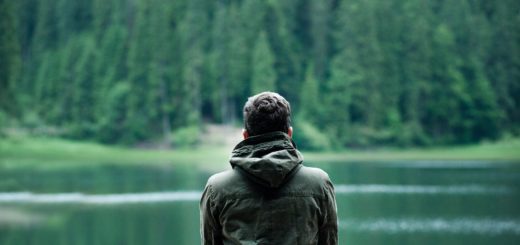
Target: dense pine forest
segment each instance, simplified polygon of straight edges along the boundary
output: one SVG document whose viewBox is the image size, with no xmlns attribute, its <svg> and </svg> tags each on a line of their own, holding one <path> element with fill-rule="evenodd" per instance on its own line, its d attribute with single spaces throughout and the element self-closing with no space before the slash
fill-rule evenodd
<svg viewBox="0 0 520 245">
<path fill-rule="evenodd" d="M 132 144 L 174 137 L 188 138 L 206 123 L 240 124 L 241 109 L 248 96 L 263 90 L 277 91 L 292 103 L 296 141 L 303 147 L 318 149 L 388 145 L 408 146 L 469 143 L 495 139 L 520 133 L 520 0 L 491 1 L 485 0 L 279 0 L 0 0 L 0 126 L 5 136 L 9 130 L 20 129 L 33 133 L 116 144 Z"/>
</svg>

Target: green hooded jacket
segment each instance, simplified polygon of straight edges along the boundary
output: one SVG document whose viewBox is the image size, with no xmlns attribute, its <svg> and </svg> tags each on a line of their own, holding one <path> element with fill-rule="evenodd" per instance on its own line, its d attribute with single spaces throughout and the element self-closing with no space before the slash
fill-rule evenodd
<svg viewBox="0 0 520 245">
<path fill-rule="evenodd" d="M 302 166 L 303 157 L 287 134 L 280 132 L 274 132 L 262 135 L 250 137 L 240 143 L 234 148 L 230 161 L 232 169 L 212 176 L 208 181 L 200 202 L 201 232 L 202 244 L 319 244 L 337 244 L 337 218 L 335 198 L 333 186 L 327 174 L 320 169 Z"/>
</svg>

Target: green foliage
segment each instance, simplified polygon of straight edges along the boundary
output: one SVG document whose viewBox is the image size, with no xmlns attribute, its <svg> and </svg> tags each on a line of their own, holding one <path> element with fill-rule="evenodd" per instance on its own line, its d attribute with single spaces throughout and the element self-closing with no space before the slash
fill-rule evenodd
<svg viewBox="0 0 520 245">
<path fill-rule="evenodd" d="M 292 104 L 295 115 L 304 119 L 303 127 L 310 138 L 329 137 L 333 147 L 385 145 L 397 144 L 403 146 L 466 143 L 497 139 L 503 135 L 520 133 L 520 82 L 520 33 L 519 2 L 514 0 L 494 1 L 355 0 L 323 1 L 296 0 L 284 1 L 137 0 L 129 2 L 122 0 L 40 0 L 0 1 L 0 109 L 11 122 L 18 122 L 21 128 L 56 128 L 62 136 L 112 143 L 133 144 L 145 141 L 164 140 L 173 131 L 205 122 L 233 124 L 241 117 L 241 106 L 252 93 L 269 90 L 283 94 Z"/>
<path fill-rule="evenodd" d="M 170 135 L 170 142 L 174 147 L 181 148 L 186 148 L 195 146 L 199 141 L 200 139 L 200 127 L 196 126 L 189 126 L 187 127 L 183 127 L 176 130 Z"/>
<path fill-rule="evenodd" d="M 323 133 L 320 129 L 316 127 L 312 124 L 306 121 L 302 118 L 298 118 L 295 124 L 294 128 L 294 132 L 293 134 L 294 140 L 299 148 L 309 150 L 315 151 L 319 151 L 330 150 L 332 145 L 331 142 L 331 138 L 327 135 Z"/>
<path fill-rule="evenodd" d="M 116 143 L 121 140 L 124 143 L 132 143 L 134 139 L 128 138 L 132 134 L 127 134 L 127 125 L 126 121 L 130 119 L 127 116 L 127 102 L 131 90 L 129 84 L 126 82 L 119 82 L 109 89 L 107 95 L 104 105 L 101 109 L 101 113 L 104 115 L 99 123 L 99 132 L 97 135 L 99 141 L 106 143 Z"/>
<path fill-rule="evenodd" d="M 8 117 L 6 113 L 1 110 L 0 111 L 0 126 L 3 128 L 0 128 L 0 137 L 3 137 L 5 134 L 4 130 L 1 129 L 4 128 L 8 125 Z"/>
</svg>

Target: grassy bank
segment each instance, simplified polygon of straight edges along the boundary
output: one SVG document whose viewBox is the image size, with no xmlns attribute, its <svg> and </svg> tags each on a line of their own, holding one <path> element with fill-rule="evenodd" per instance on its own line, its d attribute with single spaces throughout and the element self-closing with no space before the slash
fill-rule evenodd
<svg viewBox="0 0 520 245">
<path fill-rule="evenodd" d="M 0 166 L 9 168 L 12 167 L 25 167 L 29 166 L 41 168 L 49 168 L 85 165 L 110 164 L 148 164 L 163 165 L 167 164 L 206 165 L 216 165 L 217 168 L 219 162 L 225 162 L 229 154 L 229 149 L 225 149 L 217 146 L 207 146 L 190 149 L 163 150 L 159 149 L 139 149 L 127 148 L 116 146 L 108 146 L 90 142 L 82 142 L 51 138 L 41 138 L 24 137 L 20 138 L 14 138 L 0 139 Z"/>
<path fill-rule="evenodd" d="M 107 146 L 89 142 L 79 142 L 60 139 L 48 138 L 20 137 L 18 138 L 6 138 L 0 139 L 0 166 L 4 168 L 31 167 L 43 168 L 64 167 L 71 167 L 79 165 L 112 164 L 188 164 L 194 166 L 200 166 L 222 168 L 226 166 L 230 150 L 228 146 L 203 146 L 191 149 L 183 149 L 165 150 L 135 149 L 112 146 Z M 363 151 L 359 150 L 347 150 L 339 152 L 327 152 L 321 153 L 307 152 L 303 153 L 307 161 L 361 161 L 400 160 L 487 160 L 510 161 L 520 161 L 520 139 L 511 139 L 492 143 L 486 143 L 464 146 L 441 147 L 422 149 L 376 149 Z"/>
<path fill-rule="evenodd" d="M 491 142 L 470 145 L 456 146 L 449 146 L 425 148 L 418 148 L 402 149 L 390 148 L 366 150 L 365 151 L 357 150 L 339 152 L 317 153 L 308 153 L 305 155 L 307 160 L 312 161 L 373 161 L 396 160 L 479 160 L 502 161 L 515 161 L 520 162 L 520 139 L 510 139 L 489 143 Z"/>
</svg>

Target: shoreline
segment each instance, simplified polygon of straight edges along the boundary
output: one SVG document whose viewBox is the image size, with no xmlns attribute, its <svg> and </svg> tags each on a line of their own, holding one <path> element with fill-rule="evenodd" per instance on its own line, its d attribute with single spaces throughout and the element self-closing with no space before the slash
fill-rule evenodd
<svg viewBox="0 0 520 245">
<path fill-rule="evenodd" d="M 82 141 L 75 141 L 56 138 L 18 137 L 16 138 L 0 138 L 0 168 L 10 168 L 31 167 L 42 168 L 88 166 L 111 164 L 163 165 L 188 165 L 212 169 L 226 167 L 231 148 L 223 145 L 204 145 L 192 148 L 166 149 L 151 149 L 129 148 L 118 146 L 110 146 L 97 143 Z M 369 150 L 350 150 L 319 152 L 302 152 L 306 161 L 311 162 L 391 161 L 407 160 L 458 161 L 475 160 L 520 162 L 520 139 L 514 138 L 509 140 L 469 145 L 403 149 L 395 148 L 380 148 Z"/>
</svg>

